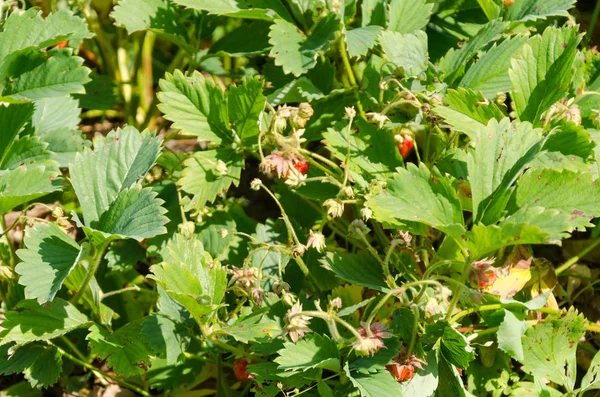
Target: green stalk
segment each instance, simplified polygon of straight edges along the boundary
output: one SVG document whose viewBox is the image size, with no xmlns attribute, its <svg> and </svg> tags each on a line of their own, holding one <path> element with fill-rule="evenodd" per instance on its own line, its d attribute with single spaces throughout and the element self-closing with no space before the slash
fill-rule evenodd
<svg viewBox="0 0 600 397">
<path fill-rule="evenodd" d="M 349 82 L 352 88 L 357 102 L 356 105 L 359 113 L 362 118 L 366 120 L 366 115 L 362 105 L 358 91 L 358 86 L 347 52 L 343 35 L 339 33 L 339 52 L 343 63 L 346 70 Z"/>
<path fill-rule="evenodd" d="M 85 278 L 76 294 L 70 301 L 73 304 L 77 304 L 87 289 L 89 284 L 94 276 L 103 258 L 105 251 L 108 247 L 108 243 L 103 243 L 97 250 L 95 255 L 92 261 L 91 267 L 89 268 Z"/>
<path fill-rule="evenodd" d="M 578 255 L 571 258 L 562 265 L 557 268 L 555 272 L 557 276 L 564 272 L 570 268 L 577 263 L 580 259 L 584 257 L 595 248 L 600 244 L 600 238 L 596 238 L 593 242 L 580 252 Z"/>
<path fill-rule="evenodd" d="M 597 1 L 591 17 L 590 22 L 587 33 L 586 32 L 585 40 L 586 46 L 590 41 L 591 39 L 596 26 L 596 23 L 600 14 L 600 1 Z"/>
</svg>

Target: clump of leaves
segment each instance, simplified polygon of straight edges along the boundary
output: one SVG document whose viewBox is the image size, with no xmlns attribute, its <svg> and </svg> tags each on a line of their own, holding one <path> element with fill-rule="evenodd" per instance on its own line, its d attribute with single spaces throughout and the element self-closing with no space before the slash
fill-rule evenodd
<svg viewBox="0 0 600 397">
<path fill-rule="evenodd" d="M 600 243 L 594 228 L 600 213 L 597 52 L 581 45 L 582 35 L 569 12 L 575 2 L 534 0 L 461 2 L 414 0 L 310 1 L 120 0 L 111 12 L 92 2 L 48 13 L 11 6 L 3 15 L 0 37 L 0 145 L 1 279 L 0 375 L 24 374 L 9 389 L 15 396 L 54 386 L 66 392 L 116 383 L 141 395 L 379 396 L 583 395 L 599 387 L 600 357 L 596 352 L 597 314 L 581 300 L 594 290 L 594 269 L 578 263 Z M 98 115 L 123 125 L 89 140 L 80 133 Z M 584 243 L 578 252 L 563 259 L 559 246 Z M 32 215 L 39 208 L 49 207 L 46 217 Z M 115 90 L 101 88 L 106 81 L 115 83 Z M 169 65 L 162 54 L 174 55 Z"/>
</svg>

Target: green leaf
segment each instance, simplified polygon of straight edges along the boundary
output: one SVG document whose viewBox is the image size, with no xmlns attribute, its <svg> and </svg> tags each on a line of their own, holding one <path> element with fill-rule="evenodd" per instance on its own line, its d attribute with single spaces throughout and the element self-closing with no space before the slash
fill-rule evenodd
<svg viewBox="0 0 600 397">
<path fill-rule="evenodd" d="M 575 6 L 576 0 L 516 0 L 507 10 L 504 16 L 505 20 L 514 21 L 530 21 L 540 19 L 544 19 L 548 17 L 557 16 L 568 17 L 569 15 L 568 10 Z"/>
<path fill-rule="evenodd" d="M 385 131 L 379 130 L 374 126 L 362 120 L 358 120 L 355 125 L 358 129 L 358 133 L 351 132 L 346 125 L 341 131 L 331 128 L 323 134 L 324 142 L 335 157 L 341 161 L 345 161 L 348 154 L 348 143 L 350 147 L 350 161 L 348 165 L 352 179 L 364 188 L 374 179 L 384 180 L 392 176 L 396 168 L 403 166 L 393 136 Z"/>
<path fill-rule="evenodd" d="M 339 21 L 334 14 L 330 14 L 319 22 L 317 26 L 313 28 L 308 36 L 298 30 L 294 24 L 281 19 L 276 20 L 271 27 L 269 43 L 273 46 L 269 55 L 275 60 L 275 65 L 282 66 L 285 73 L 294 75 L 297 77 L 305 73 L 317 64 L 316 58 L 320 51 L 324 51 L 328 48 L 330 39 L 339 28 Z"/>
<path fill-rule="evenodd" d="M 444 118 L 455 130 L 465 134 L 473 141 L 477 140 L 478 131 L 486 126 L 490 120 L 495 119 L 499 121 L 505 116 L 498 106 L 494 103 L 490 103 L 481 95 L 469 89 L 460 88 L 456 90 L 449 89 L 444 99 L 446 106 L 439 106 L 434 108 L 433 111 Z"/>
<path fill-rule="evenodd" d="M 384 30 L 379 26 L 375 25 L 371 25 L 347 31 L 345 35 L 345 39 L 346 41 L 348 54 L 351 58 L 356 57 L 365 56 L 371 48 L 372 49 L 377 43 L 378 35 Z"/>
<path fill-rule="evenodd" d="M 269 34 L 271 23 L 266 21 L 256 20 L 249 23 L 244 23 L 239 27 L 229 32 L 223 37 L 214 43 L 214 45 L 210 48 L 209 53 L 216 54 L 224 52 L 233 56 L 262 55 L 268 52 L 272 46 L 269 43 Z"/>
<path fill-rule="evenodd" d="M 401 343 L 397 338 L 388 338 L 384 340 L 385 346 L 371 356 L 362 357 L 354 361 L 350 362 L 349 366 L 351 370 L 356 370 L 361 373 L 364 374 L 376 373 L 385 370 L 385 366 L 391 363 L 393 358 L 399 354 Z"/>
<path fill-rule="evenodd" d="M 366 397 L 396 397 L 402 395 L 400 385 L 387 370 L 380 371 L 374 374 L 370 374 L 352 373 L 349 369 L 347 362 L 344 368 L 346 374 L 351 382 L 360 392 L 361 396 Z"/>
<path fill-rule="evenodd" d="M 402 34 L 409 33 L 425 28 L 429 20 L 434 5 L 423 0 L 392 0 L 389 6 L 390 20 L 388 26 L 388 30 L 394 31 Z"/>
<path fill-rule="evenodd" d="M 521 361 L 524 371 L 538 378 L 544 378 L 550 381 L 564 386 L 569 390 L 573 390 L 576 377 L 577 366 L 576 361 L 576 350 L 578 342 L 585 333 L 585 319 L 571 309 L 565 316 L 549 316 L 541 323 L 536 323 L 529 328 L 522 339 L 523 347 L 523 357 Z"/>
<path fill-rule="evenodd" d="M 59 172 L 55 166 L 43 166 L 26 167 L 28 166 L 20 167 L 5 172 L 0 175 L 0 213 L 6 213 L 18 206 L 53 192 L 60 190 L 62 183 L 60 178 L 58 178 Z"/>
<path fill-rule="evenodd" d="M 291 17 L 284 4 L 278 0 L 244 0 L 243 2 L 238 0 L 174 0 L 175 3 L 180 5 L 198 10 L 206 11 L 210 14 L 220 15 L 237 18 L 260 19 L 269 20 L 278 19 L 282 17 L 291 21 Z"/>
<path fill-rule="evenodd" d="M 596 353 L 589 366 L 588 370 L 582 379 L 580 389 L 581 391 L 599 389 L 600 387 L 600 354 Z"/>
<path fill-rule="evenodd" d="M 133 268 L 138 262 L 143 261 L 146 257 L 146 251 L 142 245 L 136 241 L 132 240 L 125 240 L 121 241 L 117 241 L 111 244 L 104 257 L 107 263 L 107 269 L 110 271 L 127 271 Z"/>
<path fill-rule="evenodd" d="M 178 22 L 180 16 L 177 11 L 170 1 L 164 0 L 120 0 L 113 10 L 111 16 L 115 21 L 117 26 L 121 26 L 127 29 L 129 34 L 139 31 L 150 29 L 158 32 L 186 37 L 186 31 Z"/>
<path fill-rule="evenodd" d="M 204 322 L 204 317 L 216 309 L 223 299 L 227 282 L 227 273 L 218 260 L 212 259 L 208 253 L 204 251 L 202 244 L 199 240 L 186 238 L 180 235 L 176 235 L 167 247 L 167 252 L 162 263 L 151 267 L 152 277 L 165 289 L 166 293 L 188 310 L 196 320 Z"/>
<path fill-rule="evenodd" d="M 384 291 L 388 290 L 383 274 L 381 266 L 370 254 L 365 252 L 357 254 L 346 253 L 342 252 L 328 252 L 326 256 L 320 261 L 324 266 L 334 272 L 336 276 L 346 281 L 376 290 Z"/>
<path fill-rule="evenodd" d="M 16 252 L 22 262 L 16 266 L 15 271 L 20 275 L 19 283 L 25 287 L 25 299 L 36 299 L 41 304 L 51 301 L 60 289 L 64 281 L 81 257 L 82 249 L 76 242 L 53 223 L 37 224 L 34 228 L 28 229 L 24 240 L 25 248 Z"/>
<path fill-rule="evenodd" d="M 428 51 L 427 36 L 425 32 L 419 31 L 412 33 L 403 34 L 390 31 L 383 31 L 378 38 L 387 59 L 398 67 L 403 68 L 404 72 L 407 77 L 414 77 L 424 72 L 428 66 Z"/>
<path fill-rule="evenodd" d="M 55 346 L 46 346 L 39 344 L 30 344 L 19 348 L 12 354 L 8 356 L 8 345 L 0 349 L 0 374 L 8 375 L 23 372 L 32 387 L 41 388 L 45 388 L 56 383 L 62 371 L 62 357 Z"/>
<path fill-rule="evenodd" d="M 457 367 L 465 369 L 469 366 L 469 362 L 473 360 L 475 356 L 475 351 L 469 344 L 465 337 L 455 329 L 450 326 L 445 326 L 441 339 L 441 352 L 446 360 Z"/>
<path fill-rule="evenodd" d="M 227 104 L 223 91 L 217 86 L 211 78 L 205 78 L 200 72 L 195 72 L 187 78 L 181 71 L 177 70 L 172 74 L 166 73 L 165 78 L 159 81 L 160 91 L 157 95 L 160 102 L 158 108 L 164 114 L 166 119 L 173 122 L 173 128 L 181 130 L 182 134 L 195 136 L 201 141 L 208 141 L 218 144 L 234 141 L 228 123 Z"/>
<path fill-rule="evenodd" d="M 164 358 L 169 365 L 183 361 L 185 351 L 189 342 L 189 336 L 181 323 L 177 323 L 173 320 L 162 314 L 154 313 L 142 320 L 142 334 L 148 345 L 155 353 Z"/>
<path fill-rule="evenodd" d="M 37 134 L 42 135 L 56 129 L 67 129 L 72 130 L 77 129 L 80 121 L 81 110 L 79 107 L 79 101 L 69 96 L 59 97 L 35 101 L 34 106 L 35 110 L 32 117 L 32 124 Z"/>
<path fill-rule="evenodd" d="M 78 93 L 85 93 L 84 85 L 89 81 L 90 70 L 82 65 L 84 59 L 72 55 L 72 49 L 54 49 L 47 52 L 48 57 L 46 61 L 31 69 L 13 78 L 7 83 L 2 91 L 2 96 L 10 96 L 16 99 L 31 100 L 36 100 L 56 97 Z"/>
<path fill-rule="evenodd" d="M 275 321 L 268 319 L 264 314 L 264 310 L 260 311 L 254 312 L 246 316 L 242 316 L 232 323 L 232 324 L 222 327 L 222 330 L 229 335 L 231 335 L 235 340 L 245 344 L 266 338 L 271 339 L 276 337 L 281 334 L 282 331 L 280 325 Z"/>
<path fill-rule="evenodd" d="M 433 395 L 438 386 L 439 379 L 437 357 L 437 352 L 432 349 L 425 358 L 426 363 L 423 366 L 423 370 L 416 370 L 414 376 L 409 381 L 401 383 L 402 391 L 402 396 L 421 397 L 429 397 Z"/>
<path fill-rule="evenodd" d="M 273 106 L 276 106 L 282 104 L 294 102 L 310 102 L 324 98 L 325 96 L 319 88 L 315 86 L 313 82 L 305 76 L 293 80 L 288 83 L 279 89 L 271 93 L 267 98 L 268 102 Z"/>
<path fill-rule="evenodd" d="M 33 112 L 33 107 L 31 103 L 21 103 L 19 104 L 11 104 L 8 106 L 0 106 L 0 120 L 2 120 L 2 124 L 0 136 L 0 164 L 4 165 L 5 161 L 4 159 L 9 153 L 9 149 L 22 129 L 31 119 Z"/>
<path fill-rule="evenodd" d="M 361 6 L 362 16 L 362 20 L 361 22 L 363 27 L 370 25 L 376 25 L 384 27 L 386 23 L 386 0 L 363 0 Z"/>
<path fill-rule="evenodd" d="M 574 230 L 583 230 L 587 227 L 592 227 L 591 219 L 600 215 L 600 187 L 593 178 L 593 173 L 577 173 L 566 170 L 561 172 L 547 169 L 531 169 L 519 179 L 517 189 L 509 205 L 509 212 L 513 213 L 522 208 L 528 209 L 532 207 L 542 207 L 547 211 L 556 211 L 560 214 L 568 216 L 568 228 L 562 230 L 568 232 Z"/>
<path fill-rule="evenodd" d="M 86 338 L 89 342 L 91 353 L 97 355 L 101 360 L 105 360 L 108 367 L 112 368 L 117 375 L 121 375 L 127 378 L 136 375 L 144 374 L 149 369 L 152 352 L 148 346 L 146 341 L 143 337 L 142 325 L 140 320 L 136 320 L 131 322 L 120 328 L 116 332 L 111 333 L 102 327 L 95 324 L 89 328 L 90 332 Z"/>
<path fill-rule="evenodd" d="M 510 91 L 511 85 L 508 70 L 511 64 L 511 59 L 527 40 L 526 36 L 518 35 L 507 39 L 499 45 L 495 45 L 481 56 L 478 61 L 469 68 L 460 83 L 460 87 L 469 88 L 480 92 L 488 99 L 493 100 L 498 93 Z"/>
<path fill-rule="evenodd" d="M 531 167 L 547 168 L 551 168 L 559 171 L 565 169 L 583 172 L 592 170 L 595 144 L 591 137 L 590 133 L 582 126 L 578 126 L 571 122 L 562 124 L 559 130 L 550 134 L 544 145 L 543 150 L 531 164 Z"/>
<path fill-rule="evenodd" d="M 437 363 L 438 362 L 439 385 L 444 385 L 436 390 L 436 397 L 466 397 L 467 395 L 460 376 L 457 371 L 444 357 L 443 353 L 439 349 L 438 351 Z"/>
<path fill-rule="evenodd" d="M 458 50 L 450 49 L 446 55 L 440 60 L 440 68 L 446 75 L 446 81 L 451 82 L 458 76 L 462 74 L 462 71 L 469 60 L 471 60 L 476 53 L 487 44 L 492 41 L 502 32 L 508 28 L 509 24 L 498 20 L 494 20 L 486 24 L 465 43 Z"/>
<path fill-rule="evenodd" d="M 475 150 L 468 154 L 467 161 L 473 204 L 473 216 L 477 223 L 487 215 L 491 222 L 483 222 L 488 224 L 497 221 L 500 217 L 493 213 L 493 207 L 498 208 L 497 212 L 504 209 L 512 191 L 511 187 L 529 162 L 534 158 L 541 149 L 543 143 L 541 130 L 535 129 L 528 123 L 511 123 L 507 117 L 498 122 L 492 119 L 486 127 L 479 130 L 475 142 Z"/>
<path fill-rule="evenodd" d="M 73 15 L 71 11 L 65 9 L 49 15 L 45 21 L 42 17 L 42 12 L 35 8 L 31 8 L 22 13 L 18 12 L 12 12 L 3 25 L 3 30 L 0 34 L 0 65 L 2 65 L 8 56 L 18 51 L 30 48 L 43 49 L 54 45 L 63 40 L 67 40 L 80 41 L 85 38 L 89 38 L 93 35 L 88 31 L 85 21 L 81 18 Z"/>
<path fill-rule="evenodd" d="M 185 160 L 183 164 L 184 168 L 177 183 L 185 191 L 193 196 L 186 210 L 194 208 L 203 208 L 207 202 L 212 202 L 216 199 L 217 195 L 227 190 L 231 185 L 238 186 L 240 179 L 241 171 L 244 165 L 244 158 L 232 148 L 224 148 L 220 149 L 195 152 L 192 156 Z M 219 160 L 223 162 L 227 167 L 227 173 L 224 175 L 217 170 Z"/>
<path fill-rule="evenodd" d="M 43 340 L 49 340 L 65 334 L 75 329 L 89 325 L 87 317 L 76 309 L 71 303 L 59 298 L 55 298 L 54 300 L 43 305 L 43 306 L 32 300 L 25 300 L 20 302 L 14 310 L 5 313 L 5 318 L 2 324 L 3 329 L 0 333 L 0 346 L 14 342 L 18 345 L 23 345 L 34 341 Z"/>
<path fill-rule="evenodd" d="M 376 219 L 385 222 L 392 222 L 405 221 L 422 223 L 452 235 L 461 234 L 464 229 L 464 225 L 461 206 L 454 190 L 446 178 L 439 173 L 435 167 L 432 172 L 422 163 L 419 169 L 415 164 L 408 164 L 406 169 L 399 168 L 397 173 L 392 179 L 388 180 L 387 189 L 383 192 L 374 196 L 367 201 L 368 206 L 372 209 Z"/>
<path fill-rule="evenodd" d="M 233 124 L 234 129 L 241 140 L 247 142 L 251 138 L 257 136 L 259 132 L 258 124 L 260 115 L 264 108 L 266 99 L 262 92 L 264 83 L 257 78 L 247 78 L 242 81 L 241 85 L 235 86 L 231 86 L 229 90 L 228 101 L 230 120 Z"/>
<path fill-rule="evenodd" d="M 85 226 L 89 229 L 93 229 L 106 233 L 141 239 L 163 233 L 166 220 L 162 215 L 165 211 L 160 205 L 162 201 L 155 198 L 156 194 L 147 189 L 143 189 L 137 184 L 155 162 L 159 155 L 161 144 L 160 138 L 148 132 L 139 133 L 134 127 L 126 127 L 126 129 L 113 131 L 102 140 L 96 140 L 94 151 L 87 149 L 82 153 L 78 153 L 74 163 L 69 166 L 71 181 L 82 208 Z"/>
<path fill-rule="evenodd" d="M 555 102 L 563 98 L 567 93 L 574 74 L 573 64 L 580 38 L 575 28 L 557 28 L 549 27 L 544 31 L 542 36 L 537 35 L 530 39 L 519 51 L 516 57 L 512 59 L 509 74 L 512 85 L 512 98 L 515 103 L 515 108 L 521 120 L 530 121 L 535 125 L 539 124 L 542 113 L 549 109 Z"/>
<path fill-rule="evenodd" d="M 528 328 L 528 323 L 521 318 L 517 317 L 511 310 L 504 310 L 504 318 L 498 329 L 497 334 L 498 348 L 510 355 L 513 358 L 517 360 L 522 361 L 524 357 L 522 339 Z"/>
<path fill-rule="evenodd" d="M 340 363 L 340 358 L 336 342 L 332 340 L 328 337 L 313 333 L 295 343 L 289 342 L 284 343 L 284 348 L 277 352 L 278 356 L 274 361 L 279 364 L 279 369 L 287 371 L 303 371 L 315 368 L 321 368 L 336 372 L 339 372 L 341 368 Z"/>
</svg>

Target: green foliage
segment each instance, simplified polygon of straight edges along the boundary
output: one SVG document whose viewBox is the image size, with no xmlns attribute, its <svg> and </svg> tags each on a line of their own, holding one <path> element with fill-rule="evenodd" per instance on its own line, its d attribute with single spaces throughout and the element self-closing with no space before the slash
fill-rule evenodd
<svg viewBox="0 0 600 397">
<path fill-rule="evenodd" d="M 404 0 L 93 0 L 84 4 L 65 2 L 4 2 L 0 14 L 0 367 L 4 396 L 41 396 L 41 389 L 74 396 L 104 385 L 141 395 L 293 396 L 532 396 L 587 395 L 599 388 L 600 354 L 591 355 L 598 326 L 593 265 L 598 240 L 600 153 L 600 57 L 569 14 L 574 0 L 456 1 Z"/>
</svg>

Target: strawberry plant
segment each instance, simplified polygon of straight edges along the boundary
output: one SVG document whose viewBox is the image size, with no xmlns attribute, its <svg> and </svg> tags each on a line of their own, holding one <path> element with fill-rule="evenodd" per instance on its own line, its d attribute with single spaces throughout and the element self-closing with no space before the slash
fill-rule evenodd
<svg viewBox="0 0 600 397">
<path fill-rule="evenodd" d="M 596 299 L 600 206 L 600 56 L 578 23 L 574 0 L 305 0 L 117 0 L 0 2 L 0 384 L 3 396 L 55 394 L 109 395 L 126 390 L 144 396 L 474 396 L 593 396 L 600 387 L 600 313 Z"/>
</svg>

